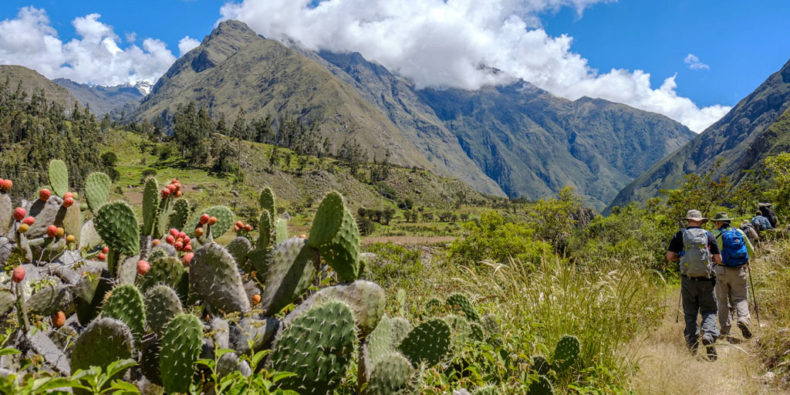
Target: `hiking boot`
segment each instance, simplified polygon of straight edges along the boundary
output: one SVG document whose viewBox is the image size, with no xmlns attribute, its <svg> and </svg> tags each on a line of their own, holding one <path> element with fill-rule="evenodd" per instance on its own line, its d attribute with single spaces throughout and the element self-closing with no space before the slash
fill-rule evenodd
<svg viewBox="0 0 790 395">
<path fill-rule="evenodd" d="M 694 342 L 692 343 L 687 343 L 687 347 L 689 351 L 692 355 L 696 355 L 698 348 L 699 343 L 698 342 Z"/>
<path fill-rule="evenodd" d="M 743 336 L 745 339 L 749 339 L 753 336 L 751 331 L 749 327 L 746 323 L 741 321 L 742 322 L 738 322 L 738 326 L 741 331 Z"/>
<path fill-rule="evenodd" d="M 705 347 L 707 356 L 710 361 L 714 361 L 717 360 L 717 353 L 715 348 L 713 344 L 716 340 L 712 340 L 706 336 L 703 338 L 702 342 Z"/>
</svg>

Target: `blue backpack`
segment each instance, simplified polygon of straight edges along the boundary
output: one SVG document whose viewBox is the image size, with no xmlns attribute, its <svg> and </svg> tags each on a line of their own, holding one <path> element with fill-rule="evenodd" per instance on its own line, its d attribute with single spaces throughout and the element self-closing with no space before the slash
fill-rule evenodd
<svg viewBox="0 0 790 395">
<path fill-rule="evenodd" d="M 731 267 L 738 267 L 748 263 L 749 258 L 747 248 L 743 234 L 734 228 L 729 227 L 721 230 L 719 236 L 722 240 L 722 260 L 725 265 Z"/>
</svg>

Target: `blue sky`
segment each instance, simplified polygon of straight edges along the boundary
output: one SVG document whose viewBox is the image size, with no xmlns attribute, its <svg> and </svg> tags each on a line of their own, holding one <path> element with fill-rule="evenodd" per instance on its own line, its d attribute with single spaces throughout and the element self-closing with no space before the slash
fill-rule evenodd
<svg viewBox="0 0 790 395">
<path fill-rule="evenodd" d="M 766 0 L 755 2 L 698 0 L 622 0 L 614 2 L 605 0 L 416 0 L 399 2 L 392 0 L 334 0 L 317 3 L 307 0 L 246 0 L 229 3 L 221 0 L 104 1 L 6 0 L 0 3 L 0 39 L 0 64 L 24 64 L 51 78 L 64 77 L 87 83 L 110 84 L 147 80 L 154 82 L 180 54 L 179 42 L 186 51 L 209 33 L 219 19 L 241 19 L 259 33 L 274 39 L 292 38 L 308 48 L 358 52 L 413 80 L 419 86 L 446 86 L 473 89 L 485 84 L 510 83 L 514 77 L 524 79 L 559 96 L 575 99 L 584 96 L 600 97 L 669 116 L 700 132 L 790 59 L 790 25 L 785 20 L 790 8 L 788 1 Z M 480 64 L 505 71 L 504 76 L 487 74 Z M 19 36 L 30 41 L 20 45 Z"/>
</svg>

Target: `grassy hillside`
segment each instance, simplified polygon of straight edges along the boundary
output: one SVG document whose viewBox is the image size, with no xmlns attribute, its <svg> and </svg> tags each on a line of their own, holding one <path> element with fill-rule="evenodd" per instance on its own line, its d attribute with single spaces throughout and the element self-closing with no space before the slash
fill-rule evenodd
<svg viewBox="0 0 790 395">
<path fill-rule="evenodd" d="M 47 100 L 56 102 L 67 110 L 71 110 L 75 102 L 79 102 L 67 89 L 51 81 L 42 75 L 35 71 L 22 66 L 8 65 L 0 65 L 0 83 L 4 83 L 7 79 L 9 83 L 9 89 L 15 90 L 21 81 L 21 89 L 30 97 L 35 90 L 43 90 Z"/>
</svg>

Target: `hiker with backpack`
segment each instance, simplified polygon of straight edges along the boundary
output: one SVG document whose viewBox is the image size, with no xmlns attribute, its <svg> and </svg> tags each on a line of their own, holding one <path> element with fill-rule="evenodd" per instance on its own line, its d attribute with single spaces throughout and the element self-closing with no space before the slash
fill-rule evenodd
<svg viewBox="0 0 790 395">
<path fill-rule="evenodd" d="M 775 213 L 772 203 L 758 203 L 758 208 L 762 215 L 767 218 L 772 228 L 776 228 L 778 223 L 778 218 Z"/>
<path fill-rule="evenodd" d="M 745 339 L 752 338 L 752 333 L 750 327 L 750 316 L 748 302 L 748 271 L 749 259 L 754 256 L 754 249 L 745 233 L 739 229 L 730 226 L 732 220 L 724 211 L 715 215 L 713 219 L 717 229 L 716 236 L 723 260 L 713 268 L 717 279 L 715 289 L 717 300 L 719 304 L 719 319 L 721 335 L 728 336 L 732 325 L 732 317 L 727 307 L 730 302 L 737 312 L 737 325 Z"/>
<path fill-rule="evenodd" d="M 715 295 L 716 278 L 712 268 L 712 263 L 719 264 L 722 258 L 719 248 L 713 235 L 700 226 L 707 221 L 698 210 L 689 210 L 685 219 L 689 225 L 675 234 L 670 243 L 666 256 L 667 260 L 671 262 L 679 261 L 679 268 L 681 275 L 681 295 L 685 324 L 684 336 L 688 347 L 692 353 L 696 353 L 701 338 L 709 360 L 715 360 L 717 356 L 714 344 L 719 335 L 719 329 L 716 322 L 717 312 L 717 305 Z M 698 315 L 702 315 L 702 324 L 700 329 L 697 324 Z"/>
<path fill-rule="evenodd" d="M 760 232 L 773 228 L 768 218 L 762 215 L 762 211 L 757 211 L 754 217 L 750 221 L 757 231 Z"/>
</svg>

